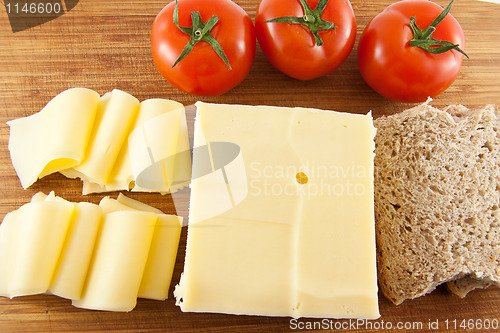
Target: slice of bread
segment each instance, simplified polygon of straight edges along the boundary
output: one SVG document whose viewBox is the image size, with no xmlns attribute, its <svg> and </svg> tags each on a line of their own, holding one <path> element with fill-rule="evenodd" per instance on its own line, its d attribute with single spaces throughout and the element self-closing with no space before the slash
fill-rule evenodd
<svg viewBox="0 0 500 333">
<path fill-rule="evenodd" d="M 471 276 L 485 283 L 500 284 L 500 110 L 490 105 L 473 111 L 461 106 L 451 106 L 442 111 L 425 103 L 396 115 L 378 118 L 374 122 L 377 129 L 375 156 L 375 202 L 378 274 L 380 287 L 385 296 L 396 304 L 427 294 L 443 283 Z"/>
<path fill-rule="evenodd" d="M 446 286 L 449 291 L 458 297 L 463 298 L 471 291 L 475 289 L 483 289 L 489 287 L 491 283 L 476 279 L 472 276 L 465 276 L 465 277 L 452 281 L 446 283 Z"/>
</svg>

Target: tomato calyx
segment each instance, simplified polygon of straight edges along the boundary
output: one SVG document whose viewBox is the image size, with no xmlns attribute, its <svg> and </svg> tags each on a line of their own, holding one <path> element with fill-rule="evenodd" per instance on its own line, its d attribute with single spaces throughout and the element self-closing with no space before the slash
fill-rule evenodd
<svg viewBox="0 0 500 333">
<path fill-rule="evenodd" d="M 192 27 L 183 27 L 179 25 L 178 18 L 178 1 L 176 0 L 173 16 L 174 24 L 184 33 L 190 36 L 191 38 L 173 65 L 172 68 L 174 67 L 191 52 L 193 48 L 198 42 L 203 41 L 209 43 L 214 50 L 221 58 L 230 69 L 232 69 L 226 56 L 220 44 L 210 33 L 213 27 L 218 23 L 219 19 L 215 14 L 205 23 L 203 21 L 199 12 L 195 11 L 191 12 Z"/>
<path fill-rule="evenodd" d="M 411 46 L 419 47 L 428 52 L 434 54 L 440 54 L 449 51 L 453 49 L 461 53 L 469 58 L 467 54 L 462 50 L 460 48 L 458 44 L 454 44 L 448 41 L 435 40 L 432 36 L 433 32 L 435 31 L 437 26 L 446 16 L 449 12 L 454 1 L 452 0 L 439 16 L 435 18 L 429 26 L 423 30 L 418 27 L 415 22 L 416 17 L 414 15 L 410 19 L 410 26 L 414 34 L 414 38 L 410 42 Z"/>
<path fill-rule="evenodd" d="M 299 0 L 305 14 L 301 17 L 289 16 L 280 17 L 273 19 L 265 21 L 267 23 L 271 22 L 277 23 L 281 23 L 298 24 L 302 26 L 308 30 L 312 33 L 315 39 L 317 46 L 321 46 L 324 42 L 319 35 L 319 32 L 330 30 L 334 30 L 338 27 L 334 23 L 324 20 L 321 17 L 326 6 L 329 0 L 320 0 L 314 10 L 311 9 L 306 0 Z"/>
</svg>

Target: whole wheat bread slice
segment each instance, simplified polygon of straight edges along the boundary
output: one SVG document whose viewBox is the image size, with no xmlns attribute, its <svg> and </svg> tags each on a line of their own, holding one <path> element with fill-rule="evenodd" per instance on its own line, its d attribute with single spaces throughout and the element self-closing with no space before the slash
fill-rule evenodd
<svg viewBox="0 0 500 333">
<path fill-rule="evenodd" d="M 396 304 L 427 294 L 443 283 L 469 277 L 500 286 L 500 113 L 493 105 L 472 111 L 462 106 L 452 106 L 442 111 L 426 103 L 396 115 L 378 118 L 374 122 L 377 129 L 375 156 L 375 202 L 378 274 L 380 287 L 385 296 Z"/>
</svg>

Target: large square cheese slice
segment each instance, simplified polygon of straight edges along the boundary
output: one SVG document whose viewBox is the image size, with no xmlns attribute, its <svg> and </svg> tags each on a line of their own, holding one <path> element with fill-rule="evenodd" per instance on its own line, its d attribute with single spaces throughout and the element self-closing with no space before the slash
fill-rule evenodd
<svg viewBox="0 0 500 333">
<path fill-rule="evenodd" d="M 379 317 L 377 291 L 374 220 L 373 169 L 375 129 L 370 114 L 362 115 L 312 109 L 208 104 L 198 102 L 195 129 L 189 224 L 184 272 L 175 292 L 177 303 L 184 312 L 217 312 L 234 314 L 329 318 L 357 318 L 374 319 Z"/>
</svg>

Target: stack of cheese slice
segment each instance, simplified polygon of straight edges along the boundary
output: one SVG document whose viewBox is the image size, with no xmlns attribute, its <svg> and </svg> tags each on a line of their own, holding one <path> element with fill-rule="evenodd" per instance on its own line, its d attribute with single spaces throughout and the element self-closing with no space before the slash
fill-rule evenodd
<svg viewBox="0 0 500 333">
<path fill-rule="evenodd" d="M 121 195 L 116 199 L 104 198 L 99 205 L 87 203 L 72 203 L 52 194 L 37 193 L 31 202 L 6 215 L 0 227 L 0 295 L 7 297 L 48 293 L 71 299 L 74 306 L 89 309 L 117 311 L 130 311 L 134 308 L 138 297 L 162 300 L 167 298 L 175 261 L 183 218 L 164 214 L 159 210 Z"/>
<path fill-rule="evenodd" d="M 310 109 L 207 104 L 198 102 L 195 128 L 193 166 L 188 233 L 184 271 L 181 280 L 174 293 L 182 311 L 302 317 L 375 319 L 379 317 L 377 291 L 373 189 L 374 129 L 371 116 Z M 240 147 L 229 156 L 226 149 L 219 151 L 220 143 Z"/>
<path fill-rule="evenodd" d="M 83 193 L 127 190 L 170 193 L 189 184 L 191 166 L 188 134 L 184 107 L 180 103 L 163 99 L 154 99 L 146 100 L 141 103 L 133 96 L 120 90 L 114 90 L 100 97 L 95 91 L 83 88 L 73 88 L 62 92 L 50 101 L 40 112 L 28 117 L 16 119 L 7 123 L 10 127 L 9 149 L 14 167 L 24 188 L 31 186 L 36 180 L 54 172 L 61 172 L 68 177 L 81 178 L 84 182 Z"/>
</svg>

